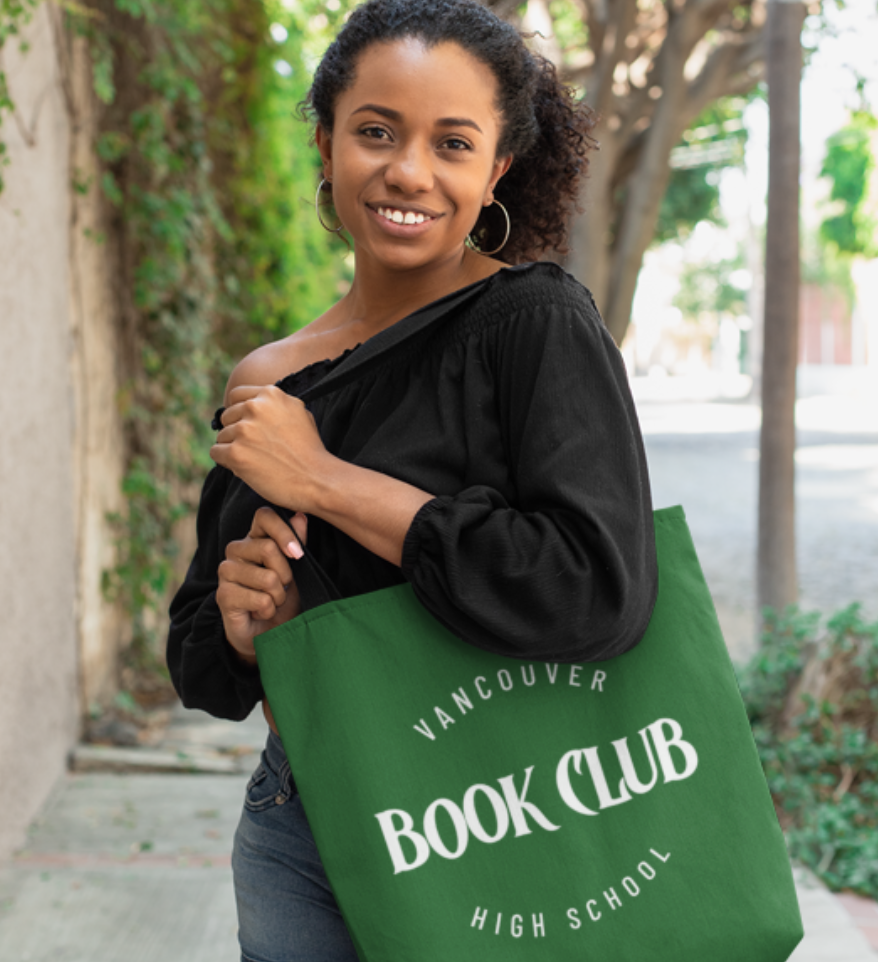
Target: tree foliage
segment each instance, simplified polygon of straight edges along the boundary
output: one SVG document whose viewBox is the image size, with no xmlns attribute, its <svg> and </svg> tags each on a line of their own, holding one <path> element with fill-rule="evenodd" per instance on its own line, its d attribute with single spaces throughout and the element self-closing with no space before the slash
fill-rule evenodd
<svg viewBox="0 0 878 962">
<path fill-rule="evenodd" d="M 878 219 L 875 207 L 878 197 L 870 202 L 870 181 L 874 174 L 876 164 L 874 150 L 878 120 L 867 110 L 861 109 L 854 113 L 849 123 L 828 139 L 826 154 L 820 174 L 831 182 L 829 197 L 837 211 L 823 220 L 820 226 L 820 238 L 841 253 L 872 258 L 878 256 Z"/>
<path fill-rule="evenodd" d="M 742 255 L 705 263 L 686 263 L 680 275 L 680 288 L 674 299 L 674 304 L 687 320 L 697 322 L 705 316 L 727 315 L 738 316 L 745 314 L 747 309 L 747 296 L 745 288 L 736 281 L 736 274 L 745 269 Z"/>
<path fill-rule="evenodd" d="M 594 292 L 611 333 L 620 342 L 629 324 L 632 300 L 643 256 L 655 236 L 663 198 L 671 178 L 671 156 L 683 136 L 708 107 L 725 97 L 739 97 L 749 93 L 763 76 L 765 0 L 678 0 L 532 0 L 524 5 L 503 0 L 485 0 L 502 15 L 517 17 L 522 26 L 542 34 L 533 41 L 558 64 L 564 77 L 581 88 L 585 98 L 602 119 L 596 132 L 601 150 L 594 156 L 583 216 L 577 218 L 574 231 L 574 253 L 568 265 Z M 698 175 L 679 177 L 697 188 Z"/>
<path fill-rule="evenodd" d="M 744 110 L 750 98 L 728 96 L 717 101 L 705 110 L 683 134 L 670 156 L 671 173 L 659 212 L 653 243 L 662 243 L 673 240 L 684 240 L 700 221 L 723 224 L 719 191 L 720 173 L 724 168 L 743 165 L 747 134 L 743 119 Z"/>
</svg>

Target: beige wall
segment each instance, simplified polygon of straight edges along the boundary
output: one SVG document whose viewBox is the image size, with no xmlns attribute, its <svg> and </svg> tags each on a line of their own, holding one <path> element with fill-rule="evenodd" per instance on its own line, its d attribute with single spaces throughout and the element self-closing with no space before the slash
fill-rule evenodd
<svg viewBox="0 0 878 962">
<path fill-rule="evenodd" d="M 105 703 L 117 690 L 117 656 L 121 643 L 128 640 L 129 629 L 122 610 L 106 603 L 101 591 L 102 573 L 114 563 L 113 533 L 106 522 L 106 513 L 123 510 L 120 486 L 125 466 L 125 447 L 117 400 L 124 370 L 116 283 L 119 257 L 106 219 L 107 207 L 98 188 L 100 178 L 94 146 L 97 140 L 97 103 L 91 88 L 91 64 L 84 44 L 79 43 L 69 50 L 64 67 L 74 119 L 70 166 L 78 182 L 92 185 L 86 194 L 71 192 L 69 307 L 73 340 L 72 369 L 76 413 L 72 472 L 77 525 L 77 618 L 81 692 L 84 708 Z"/>
<path fill-rule="evenodd" d="M 102 207 L 95 189 L 84 199 L 71 198 L 71 157 L 87 176 L 92 159 L 87 146 L 91 123 L 88 106 L 84 50 L 72 59 L 56 28 L 59 9 L 42 4 L 26 34 L 32 49 L 22 56 L 13 41 L 3 49 L 4 66 L 18 117 L 4 116 L 1 132 L 11 163 L 3 172 L 6 185 L 0 197 L 0 600 L 0 646 L 3 658 L 0 692 L 0 858 L 23 841 L 25 828 L 65 769 L 67 752 L 79 735 L 81 713 L 90 701 L 106 698 L 115 687 L 119 615 L 100 600 L 100 571 L 112 557 L 103 514 L 117 504 L 122 451 L 115 401 L 117 379 L 109 258 L 81 235 Z"/>
</svg>

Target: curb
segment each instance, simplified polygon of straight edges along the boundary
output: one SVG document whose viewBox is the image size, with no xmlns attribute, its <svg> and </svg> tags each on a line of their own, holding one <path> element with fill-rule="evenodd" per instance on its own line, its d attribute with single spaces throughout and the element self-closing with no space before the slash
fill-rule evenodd
<svg viewBox="0 0 878 962">
<path fill-rule="evenodd" d="M 171 751 L 143 748 L 125 748 L 113 746 L 79 744 L 71 752 L 68 759 L 69 770 L 78 773 L 190 774 L 233 775 L 237 776 L 247 774 L 253 767 L 253 755 L 249 752 L 222 753 L 208 750 Z"/>
</svg>

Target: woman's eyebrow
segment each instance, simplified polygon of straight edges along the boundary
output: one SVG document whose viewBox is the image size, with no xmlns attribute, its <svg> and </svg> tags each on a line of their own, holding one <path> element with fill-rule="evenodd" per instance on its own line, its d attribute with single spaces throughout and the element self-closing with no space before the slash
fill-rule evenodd
<svg viewBox="0 0 878 962">
<path fill-rule="evenodd" d="M 375 104 L 365 104 L 353 111 L 353 115 L 365 112 L 373 112 L 385 117 L 396 122 L 402 122 L 403 118 L 402 114 L 390 108 Z M 474 121 L 468 118 L 454 117 L 437 119 L 437 125 L 444 127 L 458 127 L 462 126 L 471 128 L 483 134 L 483 132 L 480 126 Z"/>
</svg>

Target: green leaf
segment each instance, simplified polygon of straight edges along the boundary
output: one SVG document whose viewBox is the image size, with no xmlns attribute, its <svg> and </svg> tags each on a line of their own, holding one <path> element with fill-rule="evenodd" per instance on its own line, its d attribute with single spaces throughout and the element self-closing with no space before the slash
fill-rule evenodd
<svg viewBox="0 0 878 962">
<path fill-rule="evenodd" d="M 114 102 L 116 91 L 113 76 L 113 60 L 111 55 L 108 53 L 97 56 L 93 62 L 93 81 L 95 93 L 99 100 L 108 105 Z"/>
</svg>

